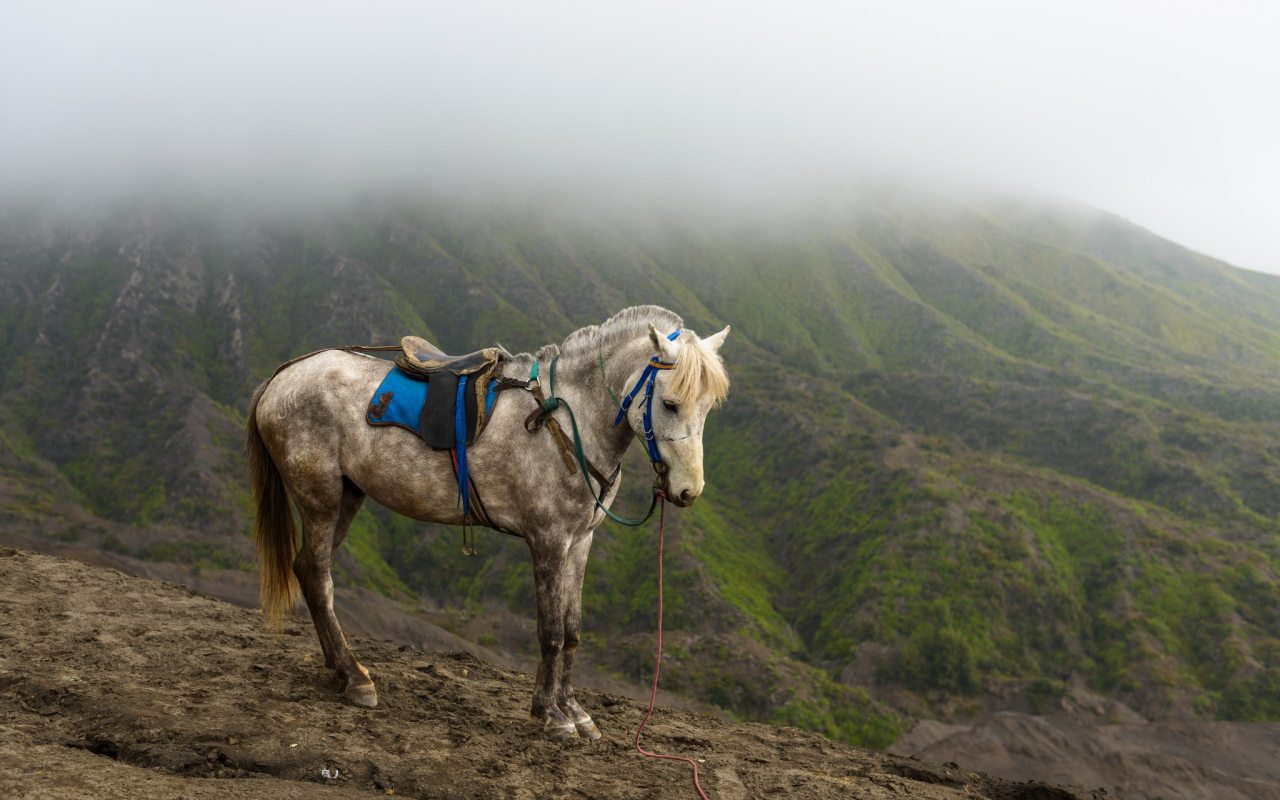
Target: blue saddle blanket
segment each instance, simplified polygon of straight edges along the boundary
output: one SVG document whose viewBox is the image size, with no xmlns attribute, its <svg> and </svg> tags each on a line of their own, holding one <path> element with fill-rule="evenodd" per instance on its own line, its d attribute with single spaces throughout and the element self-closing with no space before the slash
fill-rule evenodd
<svg viewBox="0 0 1280 800">
<path fill-rule="evenodd" d="M 396 426 L 412 431 L 433 448 L 452 450 L 454 466 L 458 483 L 459 500 L 467 519 L 471 516 L 471 489 L 467 458 L 467 448 L 477 436 L 477 392 L 468 390 L 469 375 L 458 376 L 446 371 L 433 374 L 430 381 L 411 376 L 397 366 L 392 368 L 373 395 L 366 413 L 366 421 L 373 426 Z M 485 392 L 484 420 L 488 419 L 495 399 L 496 381 L 491 380 Z"/>
<path fill-rule="evenodd" d="M 398 367 L 393 367 L 373 394 L 365 418 L 370 425 L 402 427 L 418 435 L 435 449 L 455 449 L 460 440 L 466 444 L 472 444 L 476 436 L 477 414 L 475 392 L 467 390 L 469 376 L 457 376 L 444 372 L 433 376 L 430 382 L 411 376 Z M 489 417 L 495 398 L 495 384 L 491 382 L 486 393 L 484 419 Z M 434 383 L 437 391 L 430 392 Z"/>
<path fill-rule="evenodd" d="M 421 416 L 429 391 L 429 384 L 425 381 L 417 380 L 409 377 L 396 366 L 391 370 L 375 392 L 368 409 L 366 419 L 372 425 L 391 425 L 405 428 L 420 435 Z"/>
</svg>

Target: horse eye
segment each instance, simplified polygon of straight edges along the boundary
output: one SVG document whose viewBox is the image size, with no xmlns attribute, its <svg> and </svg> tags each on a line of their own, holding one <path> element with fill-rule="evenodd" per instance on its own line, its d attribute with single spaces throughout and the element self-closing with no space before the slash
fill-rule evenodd
<svg viewBox="0 0 1280 800">
<path fill-rule="evenodd" d="M 665 409 L 670 412 L 677 413 L 679 409 L 679 405 L 675 402 L 668 400 L 664 399 L 662 402 Z"/>
</svg>

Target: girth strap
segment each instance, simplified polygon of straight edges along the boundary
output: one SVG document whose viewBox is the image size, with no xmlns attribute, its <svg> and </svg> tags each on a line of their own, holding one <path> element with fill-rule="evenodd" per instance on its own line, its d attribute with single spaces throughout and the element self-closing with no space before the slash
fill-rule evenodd
<svg viewBox="0 0 1280 800">
<path fill-rule="evenodd" d="M 469 519 L 471 515 L 471 507 L 469 489 L 469 475 L 467 461 L 466 410 L 465 405 L 466 389 L 468 376 L 459 376 L 457 384 L 455 411 L 455 450 L 458 463 L 458 493 L 464 514 L 464 518 Z"/>
</svg>

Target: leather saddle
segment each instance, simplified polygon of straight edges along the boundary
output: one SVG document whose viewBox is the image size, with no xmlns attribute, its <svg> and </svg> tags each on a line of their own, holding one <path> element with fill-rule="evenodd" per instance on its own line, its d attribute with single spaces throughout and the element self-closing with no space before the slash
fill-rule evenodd
<svg viewBox="0 0 1280 800">
<path fill-rule="evenodd" d="M 410 374 L 419 375 L 427 379 L 437 373 L 448 372 L 458 376 L 486 373 L 500 362 L 503 350 L 494 346 L 461 356 L 452 356 L 445 353 L 435 345 L 417 336 L 404 336 L 401 342 L 402 353 L 396 356 L 396 364 Z"/>
<path fill-rule="evenodd" d="M 505 352 L 500 348 L 492 347 L 462 356 L 451 356 L 420 337 L 405 336 L 395 359 L 397 370 L 388 375 L 371 400 L 367 420 L 371 425 L 395 425 L 416 432 L 427 444 L 436 449 L 453 449 L 473 443 L 483 430 L 492 408 Z"/>
</svg>

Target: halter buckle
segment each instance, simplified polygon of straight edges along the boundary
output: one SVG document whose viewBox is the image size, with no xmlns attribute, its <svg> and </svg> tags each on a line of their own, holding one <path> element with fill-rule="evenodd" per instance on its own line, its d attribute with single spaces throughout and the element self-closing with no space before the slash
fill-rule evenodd
<svg viewBox="0 0 1280 800">
<path fill-rule="evenodd" d="M 668 485 L 668 474 L 669 470 L 667 464 L 663 461 L 651 462 L 656 475 L 654 488 L 658 491 L 665 491 Z"/>
</svg>

